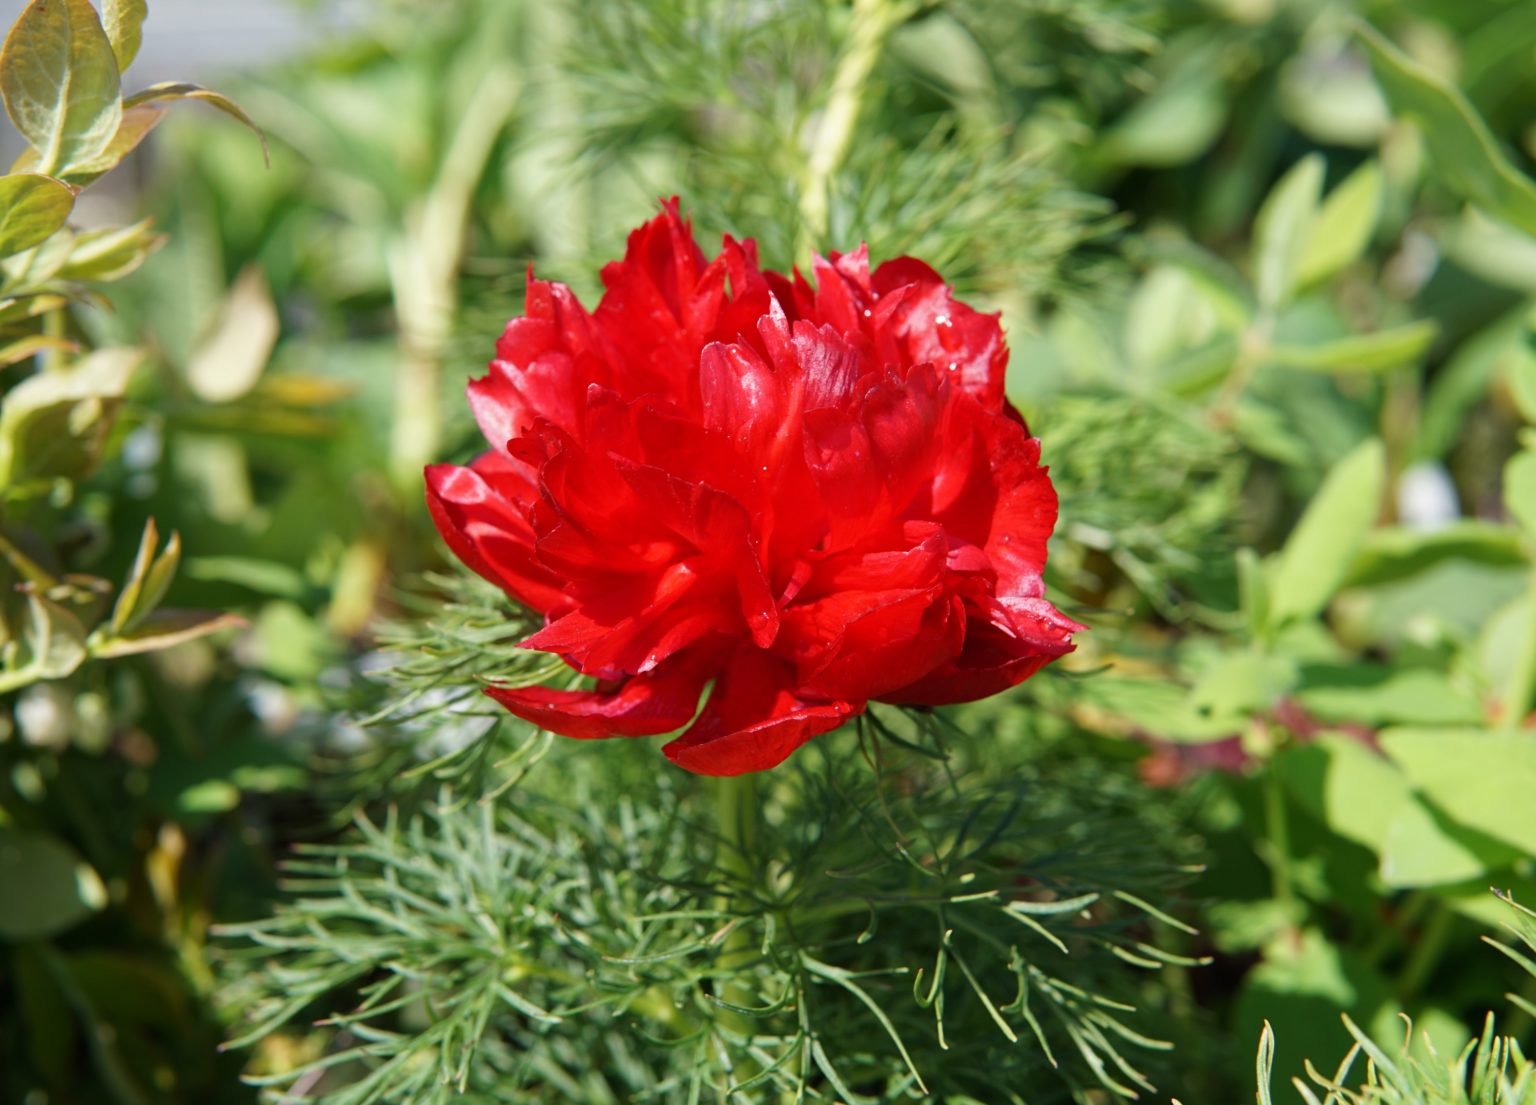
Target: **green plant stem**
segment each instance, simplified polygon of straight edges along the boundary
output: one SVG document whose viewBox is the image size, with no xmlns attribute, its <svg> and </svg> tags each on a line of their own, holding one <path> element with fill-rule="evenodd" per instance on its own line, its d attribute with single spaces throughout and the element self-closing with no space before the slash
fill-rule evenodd
<svg viewBox="0 0 1536 1105">
<path fill-rule="evenodd" d="M 806 163 L 801 192 L 801 232 L 797 253 L 805 260 L 829 232 L 831 181 L 846 157 L 851 144 L 869 79 L 889 36 L 905 13 L 905 5 L 889 0 L 854 0 L 846 44 L 835 71 L 828 101 L 819 121 Z"/>
<path fill-rule="evenodd" d="M 472 201 L 498 139 L 513 117 L 520 86 L 509 66 L 495 66 L 486 73 L 452 139 L 433 185 L 424 200 L 407 214 L 405 239 L 390 255 L 391 283 L 403 354 L 397 374 L 391 452 L 397 478 L 406 486 L 416 487 L 423 466 L 437 459 L 444 422 L 441 399 L 442 365 L 459 299 L 459 274 L 470 224 Z"/>
<path fill-rule="evenodd" d="M 750 985 L 741 981 L 739 976 L 754 954 L 751 929 L 742 922 L 743 900 L 738 888 L 750 883 L 756 874 L 751 858 L 754 853 L 758 815 L 757 777 L 752 774 L 719 778 L 717 783 L 716 810 L 719 845 L 717 864 L 726 886 L 719 903 L 721 910 L 735 915 L 738 922 L 724 938 L 718 961 L 719 971 L 714 992 L 720 1000 L 735 1005 L 750 1006 L 755 1003 Z M 751 1023 L 739 1014 L 722 1008 L 717 1017 L 723 1026 L 744 1036 L 752 1035 Z M 751 1073 L 738 1072 L 738 1082 Z"/>
<path fill-rule="evenodd" d="M 1411 950 L 1398 980 L 1398 998 L 1407 1005 L 1420 993 L 1431 975 L 1445 947 L 1455 921 L 1454 914 L 1442 899 L 1434 899 L 1432 911 L 1416 942 L 1410 945 Z"/>
<path fill-rule="evenodd" d="M 1295 918 L 1295 898 L 1290 867 L 1290 850 L 1289 825 L 1282 783 L 1277 772 L 1270 767 L 1265 772 L 1263 791 L 1269 864 L 1271 868 L 1273 894 L 1289 917 Z"/>
</svg>

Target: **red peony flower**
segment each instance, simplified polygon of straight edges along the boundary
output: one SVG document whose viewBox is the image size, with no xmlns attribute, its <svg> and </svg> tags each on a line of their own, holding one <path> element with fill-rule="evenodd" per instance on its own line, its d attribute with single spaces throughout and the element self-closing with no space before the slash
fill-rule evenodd
<svg viewBox="0 0 1536 1105">
<path fill-rule="evenodd" d="M 590 314 L 566 287 L 528 278 L 526 314 L 507 325 L 487 375 L 469 384 L 469 401 L 492 449 L 468 467 L 437 465 L 426 469 L 428 505 L 442 536 L 466 564 L 547 619 L 524 647 L 555 653 L 598 684 L 594 690 L 488 689 L 513 714 L 560 734 L 581 738 L 654 735 L 688 727 L 664 752 L 688 771 L 725 776 L 774 767 L 803 743 L 864 711 L 867 701 L 935 705 L 978 699 L 1016 684 L 1071 648 L 1076 625 L 1044 599 L 1041 575 L 1058 504 L 1035 440 L 1003 395 L 1007 350 L 998 320 L 956 301 L 931 267 L 905 256 L 870 271 L 865 249 L 814 261 L 815 285 L 758 268 L 753 242 L 725 238 L 719 257 L 706 261 L 675 201 L 630 236 L 625 259 L 603 269 L 606 294 Z"/>
</svg>

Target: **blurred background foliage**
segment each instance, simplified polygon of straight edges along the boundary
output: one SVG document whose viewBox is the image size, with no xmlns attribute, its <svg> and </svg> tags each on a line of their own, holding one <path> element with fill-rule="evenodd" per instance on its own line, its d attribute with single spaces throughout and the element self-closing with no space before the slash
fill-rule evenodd
<svg viewBox="0 0 1536 1105">
<path fill-rule="evenodd" d="M 292 57 L 219 81 L 267 139 L 203 108 L 179 109 L 124 163 L 110 87 L 70 148 L 33 154 L 3 180 L 0 370 L 0 1099 L 28 1104 L 253 1101 L 255 1082 L 338 1102 L 711 1100 L 906 1099 L 997 1102 L 1158 1092 L 1193 1103 L 1248 1095 L 1263 1022 L 1260 1082 L 1288 1100 L 1292 1077 L 1366 1051 L 1363 1100 L 1531 1100 L 1536 982 L 1479 937 L 1529 920 L 1487 888 L 1536 903 L 1536 458 L 1536 185 L 1536 5 L 1524 0 L 581 0 L 374 0 Z M 757 238 L 767 264 L 804 263 L 813 247 L 923 256 L 1009 327 L 1011 394 L 1041 438 L 1063 503 L 1048 581 L 1065 610 L 1093 627 L 1077 654 L 1015 693 L 924 719 L 891 712 L 818 742 L 766 788 L 756 832 L 721 840 L 704 789 L 641 746 L 551 742 L 480 704 L 476 678 L 547 675 L 512 648 L 527 624 L 447 566 L 420 503 L 420 465 L 480 448 L 460 392 L 520 303 L 528 265 L 596 300 L 598 267 L 666 194 L 680 194 L 707 248 L 722 231 Z M 749 901 L 756 868 L 772 869 L 782 902 Z"/>
</svg>

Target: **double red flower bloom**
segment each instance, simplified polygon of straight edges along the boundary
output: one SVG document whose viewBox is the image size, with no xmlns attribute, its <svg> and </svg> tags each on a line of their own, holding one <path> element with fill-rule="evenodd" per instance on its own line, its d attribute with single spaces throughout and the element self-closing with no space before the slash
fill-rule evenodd
<svg viewBox="0 0 1536 1105">
<path fill-rule="evenodd" d="M 932 268 L 904 257 L 869 271 L 866 250 L 815 261 L 815 285 L 758 269 L 754 244 L 725 238 L 720 256 L 707 262 L 674 202 L 630 236 L 626 258 L 603 269 L 606 294 L 590 314 L 566 287 L 529 278 L 525 316 L 510 321 L 487 375 L 469 384 L 470 404 L 492 448 L 469 467 L 435 465 L 426 470 L 429 509 L 446 542 L 469 566 L 547 619 L 524 646 L 553 653 L 598 682 L 596 690 L 488 689 L 511 712 L 557 733 L 580 738 L 661 734 L 688 726 L 664 751 L 679 766 L 704 774 L 731 775 L 773 767 L 809 739 L 864 711 L 867 700 L 934 705 L 978 699 L 1018 683 L 1072 647 L 1075 625 L 1044 599 L 1041 575 L 1058 504 L 1033 437 L 1003 395 L 1007 350 L 997 318 L 958 303 Z"/>
</svg>

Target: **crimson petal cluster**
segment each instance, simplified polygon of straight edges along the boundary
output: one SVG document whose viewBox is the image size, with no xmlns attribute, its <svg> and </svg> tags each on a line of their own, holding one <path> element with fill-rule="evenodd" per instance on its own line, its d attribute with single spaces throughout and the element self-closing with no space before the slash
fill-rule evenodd
<svg viewBox="0 0 1536 1105">
<path fill-rule="evenodd" d="M 596 684 L 592 690 L 490 687 L 488 693 L 516 715 L 567 737 L 588 738 L 683 733 L 664 747 L 675 764 L 702 774 L 731 775 L 771 768 L 808 740 L 864 711 L 867 701 L 935 705 L 978 699 L 1016 684 L 1071 648 L 1076 625 L 1044 599 L 1041 574 L 1058 504 L 1035 440 L 1003 395 L 1007 350 L 998 319 L 960 303 L 928 265 L 907 256 L 870 269 L 865 249 L 815 259 L 811 281 L 759 269 L 754 243 L 725 238 L 718 257 L 706 259 L 674 200 L 629 238 L 626 257 L 603 268 L 604 297 L 589 313 L 567 287 L 529 277 L 525 315 L 509 322 L 486 375 L 469 383 L 469 401 L 491 448 L 470 466 L 436 465 L 426 471 L 428 505 L 440 533 L 464 563 L 546 619 L 523 646 L 556 654 Z"/>
</svg>

